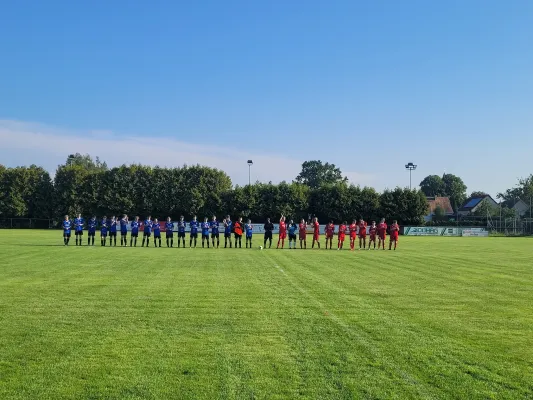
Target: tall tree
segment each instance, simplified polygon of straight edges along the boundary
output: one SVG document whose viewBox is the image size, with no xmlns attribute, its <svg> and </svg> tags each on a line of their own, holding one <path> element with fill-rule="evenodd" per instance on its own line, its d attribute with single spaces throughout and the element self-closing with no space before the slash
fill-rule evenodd
<svg viewBox="0 0 533 400">
<path fill-rule="evenodd" d="M 480 197 L 487 196 L 488 194 L 482 191 L 473 191 L 470 195 L 470 197 Z"/>
<path fill-rule="evenodd" d="M 509 200 L 514 200 L 521 199 L 527 203 L 530 198 L 533 198 L 533 173 L 526 178 L 522 178 L 518 180 L 518 183 L 515 187 L 508 189 L 504 192 L 497 195 L 498 199 Z"/>
<path fill-rule="evenodd" d="M 333 164 L 323 162 L 319 160 L 314 160 L 310 161 L 305 161 L 302 165 L 302 169 L 300 173 L 296 178 L 295 181 L 310 187 L 312 189 L 316 189 L 324 185 L 333 185 L 339 183 L 347 182 L 347 178 L 343 176 L 341 170 Z"/>
<path fill-rule="evenodd" d="M 79 166 L 91 171 L 97 170 L 98 171 L 104 171 L 108 169 L 106 162 L 101 162 L 98 155 L 94 161 L 91 156 L 88 154 L 83 155 L 79 153 L 75 153 L 68 156 L 64 166 Z"/>
<path fill-rule="evenodd" d="M 446 186 L 443 180 L 440 176 L 436 175 L 429 175 L 423 179 L 423 180 L 420 184 L 420 188 L 425 195 L 429 197 L 442 196 L 446 195 Z"/>
<path fill-rule="evenodd" d="M 451 174 L 444 174 L 442 179 L 444 183 L 445 187 L 445 193 L 450 199 L 451 205 L 455 212 L 458 208 L 462 206 L 462 205 L 466 199 L 466 193 L 467 187 L 464 183 L 461 178 L 455 175 Z"/>
</svg>

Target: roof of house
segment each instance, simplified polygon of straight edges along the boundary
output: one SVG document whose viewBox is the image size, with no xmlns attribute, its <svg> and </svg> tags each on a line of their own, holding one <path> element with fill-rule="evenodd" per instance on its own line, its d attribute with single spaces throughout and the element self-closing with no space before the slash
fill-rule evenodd
<svg viewBox="0 0 533 400">
<path fill-rule="evenodd" d="M 523 206 L 527 206 L 527 204 L 520 199 L 511 199 L 502 202 L 502 206 L 505 207 L 512 209 L 513 208 L 520 202 L 521 202 L 525 205 Z"/>
<path fill-rule="evenodd" d="M 434 214 L 436 208 L 439 206 L 444 210 L 445 214 L 452 214 L 454 213 L 449 197 L 430 197 L 432 198 L 428 198 L 428 202 L 431 214 Z"/>
<path fill-rule="evenodd" d="M 483 196 L 477 196 L 468 198 L 465 202 L 462 207 L 459 208 L 459 211 L 470 211 L 476 207 L 480 202 L 487 198 L 491 199 L 494 203 L 495 202 L 490 195 L 485 195 Z"/>
</svg>

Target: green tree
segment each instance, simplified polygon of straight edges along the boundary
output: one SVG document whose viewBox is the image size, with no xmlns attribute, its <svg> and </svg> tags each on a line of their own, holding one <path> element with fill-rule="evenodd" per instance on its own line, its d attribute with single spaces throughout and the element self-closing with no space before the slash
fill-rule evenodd
<svg viewBox="0 0 533 400">
<path fill-rule="evenodd" d="M 469 197 L 480 197 L 487 196 L 488 194 L 482 191 L 473 191 L 470 195 Z"/>
<path fill-rule="evenodd" d="M 443 180 L 440 176 L 436 175 L 430 175 L 425 177 L 420 184 L 420 188 L 424 194 L 428 197 L 442 196 L 446 195 L 446 186 Z"/>
<path fill-rule="evenodd" d="M 66 161 L 64 165 L 67 166 L 79 166 L 91 171 L 95 170 L 100 171 L 104 171 L 108 169 L 106 162 L 101 162 L 98 156 L 93 160 L 91 156 L 88 154 L 83 155 L 79 153 L 75 153 L 68 156 Z"/>
<path fill-rule="evenodd" d="M 446 218 L 445 212 L 444 208 L 440 205 L 437 205 L 435 208 L 433 218 L 434 221 L 444 221 Z"/>
<path fill-rule="evenodd" d="M 466 199 L 466 193 L 467 187 L 464 183 L 461 178 L 452 174 L 444 174 L 442 179 L 444 183 L 445 187 L 445 195 L 449 197 L 453 210 L 456 211 L 463 204 Z"/>
<path fill-rule="evenodd" d="M 476 208 L 475 212 L 473 214 L 478 217 L 493 216 L 499 215 L 499 207 L 494 207 L 487 198 L 484 198 Z"/>
<path fill-rule="evenodd" d="M 324 185 L 333 185 L 339 183 L 347 182 L 347 178 L 343 176 L 341 170 L 333 164 L 323 162 L 319 160 L 313 160 L 311 161 L 305 161 L 302 165 L 302 170 L 296 178 L 295 181 L 308 186 L 313 189 L 316 189 Z"/>
</svg>

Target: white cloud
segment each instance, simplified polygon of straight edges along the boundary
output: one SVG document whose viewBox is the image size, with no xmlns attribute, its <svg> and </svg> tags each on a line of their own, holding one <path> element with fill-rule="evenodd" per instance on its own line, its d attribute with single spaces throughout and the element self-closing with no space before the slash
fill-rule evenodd
<svg viewBox="0 0 533 400">
<path fill-rule="evenodd" d="M 251 172 L 252 181 L 271 182 L 276 183 L 285 180 L 289 182 L 300 172 L 302 160 L 298 160 L 293 157 L 245 151 L 245 149 L 190 143 L 162 137 L 119 136 L 108 130 L 72 131 L 40 124 L 8 120 L 0 120 L 0 156 L 3 163 L 9 166 L 35 164 L 43 166 L 53 174 L 58 164 L 63 164 L 68 154 L 75 153 L 89 154 L 94 157 L 98 156 L 111 167 L 124 164 L 137 163 L 170 167 L 177 166 L 199 164 L 223 170 L 230 176 L 234 184 L 246 184 L 248 180 L 248 171 L 247 160 L 251 158 L 254 163 Z M 373 185 L 376 176 L 353 171 L 344 172 L 351 182 L 362 185 Z"/>
</svg>

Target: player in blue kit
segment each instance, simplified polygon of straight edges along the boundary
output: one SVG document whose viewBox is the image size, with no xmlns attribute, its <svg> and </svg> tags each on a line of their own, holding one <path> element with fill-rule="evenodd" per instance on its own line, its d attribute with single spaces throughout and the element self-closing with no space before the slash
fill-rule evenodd
<svg viewBox="0 0 533 400">
<path fill-rule="evenodd" d="M 196 248 L 197 240 L 199 223 L 198 222 L 196 216 L 194 216 L 192 221 L 190 223 L 190 247 L 193 247 L 193 241 Z"/>
<path fill-rule="evenodd" d="M 64 245 L 68 245 L 71 235 L 71 227 L 72 225 L 68 215 L 65 215 L 65 218 L 62 224 L 63 230 Z"/>
<path fill-rule="evenodd" d="M 295 224 L 293 220 L 290 220 L 289 226 L 288 229 L 289 245 L 289 249 L 294 248 L 292 249 L 296 249 L 296 242 L 297 238 L 298 226 L 299 225 Z"/>
<path fill-rule="evenodd" d="M 173 234 L 174 224 L 171 219 L 170 215 L 165 223 L 166 241 L 167 247 L 173 247 Z"/>
<path fill-rule="evenodd" d="M 105 246 L 106 245 L 106 241 L 108 230 L 108 221 L 106 217 L 104 216 L 101 222 L 101 232 L 100 230 L 101 236 L 101 246 Z"/>
<path fill-rule="evenodd" d="M 209 248 L 209 240 L 210 224 L 207 217 L 206 218 L 205 216 L 204 221 L 201 226 L 202 232 L 202 248 L 204 248 L 204 242 L 207 242 L 207 248 Z"/>
<path fill-rule="evenodd" d="M 224 224 L 224 230 L 225 246 L 224 246 L 226 249 L 229 241 L 229 247 L 232 248 L 232 244 L 231 235 L 233 227 L 233 224 L 229 215 L 225 217 Z"/>
<path fill-rule="evenodd" d="M 144 221 L 143 226 L 143 235 L 142 246 L 143 248 L 146 240 L 146 247 L 149 247 L 149 242 L 153 223 L 151 219 L 151 216 L 147 216 L 149 217 Z"/>
<path fill-rule="evenodd" d="M 117 221 L 115 216 L 114 215 L 111 219 L 110 224 L 108 227 L 109 228 L 110 246 L 113 245 L 116 247 L 117 227 Z M 114 240 L 114 244 L 113 242 Z"/>
<path fill-rule="evenodd" d="M 128 227 L 127 229 L 129 222 L 128 217 L 125 213 L 120 221 L 121 242 L 121 246 L 127 246 L 127 237 Z"/>
<path fill-rule="evenodd" d="M 91 239 L 92 241 L 92 246 L 94 246 L 94 241 L 97 225 L 97 223 L 96 216 L 93 216 L 88 222 L 88 245 L 91 245 Z"/>
<path fill-rule="evenodd" d="M 76 246 L 81 246 L 82 244 L 83 229 L 84 221 L 80 213 L 78 216 L 74 221 L 75 235 L 75 240 Z"/>
<path fill-rule="evenodd" d="M 178 223 L 177 222 L 178 232 L 178 249 L 180 246 L 181 241 L 183 241 L 183 248 L 185 248 L 185 239 L 186 223 L 183 216 L 180 216 L 180 219 Z"/>
<path fill-rule="evenodd" d="M 252 248 L 252 242 L 253 230 L 253 226 L 250 219 L 249 218 L 246 224 L 245 224 L 246 244 L 246 248 Z"/>
<path fill-rule="evenodd" d="M 154 247 L 157 247 L 157 242 L 159 242 L 159 247 L 161 247 L 161 231 L 160 224 L 157 218 L 155 218 L 152 225 L 153 229 L 154 239 Z"/>
<path fill-rule="evenodd" d="M 216 240 L 216 246 L 218 249 L 220 243 L 219 236 L 219 224 L 215 216 L 214 215 L 210 225 L 211 227 L 211 236 L 213 247 L 214 249 L 215 245 L 215 238 Z"/>
<path fill-rule="evenodd" d="M 131 222 L 131 232 L 130 246 L 131 248 L 133 244 L 136 247 L 139 230 L 140 223 L 139 220 L 139 216 L 136 216 L 134 221 Z"/>
</svg>

